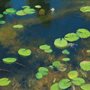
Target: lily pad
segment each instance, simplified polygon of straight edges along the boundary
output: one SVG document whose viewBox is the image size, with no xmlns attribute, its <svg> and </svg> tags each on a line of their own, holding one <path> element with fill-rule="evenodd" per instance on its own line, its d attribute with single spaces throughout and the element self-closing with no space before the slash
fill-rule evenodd
<svg viewBox="0 0 90 90">
<path fill-rule="evenodd" d="M 27 14 L 22 10 L 20 10 L 16 12 L 16 15 L 21 16 L 23 16 Z"/>
<path fill-rule="evenodd" d="M 84 84 L 85 82 L 86 81 L 82 78 L 77 78 L 79 77 L 75 78 L 74 78 L 72 82 L 73 84 L 79 86 Z"/>
<path fill-rule="evenodd" d="M 78 72 L 74 70 L 73 70 L 68 73 L 68 77 L 71 79 L 73 79 L 77 77 L 78 77 Z"/>
<path fill-rule="evenodd" d="M 30 56 L 31 54 L 31 50 L 29 49 L 24 48 L 21 48 L 18 50 L 18 54 L 22 56 Z"/>
<path fill-rule="evenodd" d="M 7 78 L 0 78 L 0 86 L 8 86 L 11 82 L 12 81 Z"/>
<path fill-rule="evenodd" d="M 59 86 L 61 89 L 65 89 L 69 88 L 72 84 L 70 80 L 68 79 L 62 79 L 61 81 L 60 79 Z"/>
<path fill-rule="evenodd" d="M 76 33 L 77 33 L 77 35 L 81 38 L 89 38 L 90 37 L 90 33 L 88 29 L 80 28 L 82 29 L 78 29 Z"/>
<path fill-rule="evenodd" d="M 82 90 L 90 90 L 90 84 L 83 84 L 81 87 Z"/>
<path fill-rule="evenodd" d="M 35 76 L 36 76 L 37 79 L 42 79 L 43 77 L 43 75 L 39 72 L 37 72 Z"/>
<path fill-rule="evenodd" d="M 50 90 L 62 90 L 59 88 L 59 84 L 57 83 L 56 83 L 52 84 L 52 86 L 50 88 Z"/>
<path fill-rule="evenodd" d="M 6 14 L 15 14 L 16 12 L 17 11 L 13 8 L 8 8 L 3 12 L 6 12 Z"/>
<path fill-rule="evenodd" d="M 60 61 L 55 61 L 51 64 L 56 68 L 60 68 L 61 64 Z"/>
<path fill-rule="evenodd" d="M 46 49 L 48 50 L 44 50 L 44 52 L 48 53 L 52 53 L 54 51 L 51 49 Z"/>
<path fill-rule="evenodd" d="M 2 59 L 5 64 L 10 64 L 15 63 L 17 59 L 16 58 L 8 57 L 6 58 L 4 58 Z"/>
<path fill-rule="evenodd" d="M 80 8 L 80 11 L 84 13 L 86 13 L 90 12 L 90 6 L 84 6 Z"/>
<path fill-rule="evenodd" d="M 4 17 L 3 16 L 3 14 L 0 14 L 0 18 Z"/>
<path fill-rule="evenodd" d="M 48 75 L 49 70 L 47 68 L 43 67 L 39 67 L 38 72 L 42 74 L 44 76 Z"/>
<path fill-rule="evenodd" d="M 73 42 L 78 40 L 79 38 L 77 34 L 75 33 L 69 33 L 65 35 L 64 39 L 65 39 L 70 42 Z"/>
<path fill-rule="evenodd" d="M 67 62 L 68 61 L 72 60 L 69 58 L 63 58 L 62 60 Z"/>
<path fill-rule="evenodd" d="M 90 50 L 86 50 L 87 53 L 90 53 Z"/>
<path fill-rule="evenodd" d="M 82 70 L 86 71 L 90 71 L 90 61 L 82 61 L 81 63 L 80 61 L 80 66 Z"/>
<path fill-rule="evenodd" d="M 58 38 L 54 41 L 54 45 L 58 48 L 64 48 L 68 46 L 68 43 L 64 38 L 60 39 L 62 38 Z"/>
<path fill-rule="evenodd" d="M 50 45 L 44 44 L 45 45 L 41 45 L 39 48 L 42 50 L 47 50 L 51 48 Z"/>
<path fill-rule="evenodd" d="M 35 5 L 35 9 L 36 8 L 40 9 L 41 7 L 41 5 Z"/>
<path fill-rule="evenodd" d="M 20 29 L 24 28 L 25 27 L 21 24 L 16 24 L 18 25 L 14 25 L 13 28 Z"/>
<path fill-rule="evenodd" d="M 35 9 L 30 8 L 26 8 L 22 11 L 27 14 L 31 14 L 35 13 Z"/>
<path fill-rule="evenodd" d="M 6 22 L 7 21 L 1 20 L 0 19 L 0 24 L 5 24 Z"/>
<path fill-rule="evenodd" d="M 66 49 L 65 48 L 62 52 L 62 54 L 69 55 L 71 53 Z"/>
</svg>

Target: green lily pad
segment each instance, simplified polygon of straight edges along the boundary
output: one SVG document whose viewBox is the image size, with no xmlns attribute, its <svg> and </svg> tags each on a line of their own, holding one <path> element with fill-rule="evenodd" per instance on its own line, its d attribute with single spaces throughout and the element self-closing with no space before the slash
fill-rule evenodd
<svg viewBox="0 0 90 90">
<path fill-rule="evenodd" d="M 51 48 L 50 45 L 44 44 L 45 45 L 41 45 L 39 48 L 42 50 L 47 50 Z"/>
<path fill-rule="evenodd" d="M 13 28 L 20 29 L 24 28 L 25 27 L 21 24 L 16 24 L 18 25 L 14 25 Z"/>
<path fill-rule="evenodd" d="M 53 66 L 56 68 L 60 68 L 61 64 L 60 61 L 55 61 L 52 63 L 52 67 Z"/>
<path fill-rule="evenodd" d="M 62 60 L 67 62 L 68 61 L 72 60 L 69 58 L 63 58 Z"/>
<path fill-rule="evenodd" d="M 44 76 L 48 75 L 49 70 L 47 68 L 43 67 L 39 67 L 38 72 L 42 74 Z"/>
<path fill-rule="evenodd" d="M 80 29 L 78 29 L 76 33 L 80 38 L 89 38 L 90 37 L 90 33 L 89 30 L 82 28 Z"/>
<path fill-rule="evenodd" d="M 29 6 L 22 6 L 22 8 L 32 8 Z"/>
<path fill-rule="evenodd" d="M 51 49 L 46 49 L 48 50 L 44 50 L 44 52 L 48 53 L 52 53 L 54 51 Z"/>
<path fill-rule="evenodd" d="M 78 76 L 78 72 L 74 70 L 73 70 L 68 73 L 68 77 L 71 79 L 77 78 Z"/>
<path fill-rule="evenodd" d="M 80 61 L 80 66 L 82 70 L 86 71 L 90 71 L 90 61 L 82 61 L 81 63 Z"/>
<path fill-rule="evenodd" d="M 37 72 L 35 76 L 36 76 L 37 79 L 42 79 L 43 77 L 43 75 L 39 72 Z"/>
<path fill-rule="evenodd" d="M 50 90 L 62 90 L 59 88 L 59 84 L 57 83 L 55 83 L 51 85 Z"/>
<path fill-rule="evenodd" d="M 15 63 L 17 59 L 16 58 L 8 57 L 6 58 L 4 58 L 2 59 L 5 64 L 10 64 Z"/>
<path fill-rule="evenodd" d="M 40 9 L 41 7 L 41 5 L 35 5 L 35 9 L 36 8 Z"/>
<path fill-rule="evenodd" d="M 81 87 L 82 90 L 90 90 L 90 84 L 83 84 Z"/>
<path fill-rule="evenodd" d="M 63 38 L 61 38 L 63 39 L 59 38 L 54 41 L 54 45 L 58 48 L 64 48 L 68 46 L 68 42 Z"/>
<path fill-rule="evenodd" d="M 8 8 L 3 12 L 6 12 L 6 14 L 15 14 L 16 12 L 17 11 L 13 8 Z"/>
<path fill-rule="evenodd" d="M 8 86 L 11 82 L 12 81 L 7 78 L 0 78 L 0 86 Z"/>
<path fill-rule="evenodd" d="M 31 54 L 31 50 L 29 49 L 24 48 L 21 48 L 18 50 L 18 54 L 22 56 L 30 56 Z"/>
<path fill-rule="evenodd" d="M 75 33 L 69 33 L 65 35 L 64 39 L 70 42 L 73 42 L 78 40 L 79 38 L 77 34 Z"/>
<path fill-rule="evenodd" d="M 20 10 L 16 12 L 16 15 L 21 16 L 23 16 L 27 14 L 22 10 Z"/>
<path fill-rule="evenodd" d="M 26 8 L 22 11 L 27 14 L 31 14 L 35 13 L 35 9 L 30 8 Z"/>
<path fill-rule="evenodd" d="M 1 20 L 0 19 L 0 24 L 5 24 L 6 22 L 7 21 Z"/>
<path fill-rule="evenodd" d="M 84 6 L 80 8 L 80 11 L 84 13 L 86 13 L 90 12 L 90 6 Z"/>
<path fill-rule="evenodd" d="M 90 50 L 86 50 L 87 53 L 90 53 Z"/>
<path fill-rule="evenodd" d="M 0 18 L 4 17 L 3 16 L 3 14 L 0 14 Z"/>
<path fill-rule="evenodd" d="M 62 52 L 62 54 L 69 55 L 71 53 L 66 49 L 65 48 Z"/>
<path fill-rule="evenodd" d="M 84 84 L 85 82 L 86 81 L 82 78 L 74 78 L 72 82 L 73 84 L 79 86 Z"/>
<path fill-rule="evenodd" d="M 60 79 L 59 86 L 61 89 L 65 89 L 69 88 L 72 84 L 70 80 L 68 79 L 62 79 L 61 81 Z"/>
</svg>

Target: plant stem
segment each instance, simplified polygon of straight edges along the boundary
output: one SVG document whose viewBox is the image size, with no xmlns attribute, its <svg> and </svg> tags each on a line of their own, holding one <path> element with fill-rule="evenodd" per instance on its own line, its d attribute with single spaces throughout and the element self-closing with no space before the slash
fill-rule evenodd
<svg viewBox="0 0 90 90">
<path fill-rule="evenodd" d="M 18 62 L 15 63 L 23 67 L 24 67 L 26 66 Z"/>
<path fill-rule="evenodd" d="M 72 86 L 72 90 L 75 90 L 75 86 L 73 84 Z"/>
<path fill-rule="evenodd" d="M 0 71 L 9 72 L 9 71 L 4 69 L 0 69 Z"/>
</svg>

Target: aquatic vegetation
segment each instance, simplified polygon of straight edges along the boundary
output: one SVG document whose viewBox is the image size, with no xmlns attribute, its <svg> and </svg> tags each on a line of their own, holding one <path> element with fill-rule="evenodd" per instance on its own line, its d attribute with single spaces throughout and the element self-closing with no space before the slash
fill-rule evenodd
<svg viewBox="0 0 90 90">
<path fill-rule="evenodd" d="M 48 75 L 49 71 L 47 68 L 43 67 L 39 67 L 38 70 L 38 71 L 35 76 L 36 76 L 37 79 L 41 79 L 45 76 Z"/>
<path fill-rule="evenodd" d="M 47 53 L 52 53 L 54 51 L 52 50 L 50 45 L 45 44 L 38 47 L 40 48 L 40 49 Z"/>
<path fill-rule="evenodd" d="M 0 14 L 0 18 L 4 17 L 3 16 L 3 14 Z"/>
<path fill-rule="evenodd" d="M 73 42 L 79 40 L 79 38 L 77 34 L 75 33 L 69 33 L 65 35 L 64 39 L 65 39 L 70 42 Z"/>
<path fill-rule="evenodd" d="M 0 78 L 0 86 L 8 86 L 11 82 L 12 81 L 7 78 Z"/>
<path fill-rule="evenodd" d="M 6 58 L 4 58 L 2 59 L 5 64 L 11 64 L 16 62 L 18 60 L 16 58 L 8 57 Z"/>
<path fill-rule="evenodd" d="M 35 5 L 35 9 L 36 8 L 40 9 L 41 7 L 41 5 Z"/>
<path fill-rule="evenodd" d="M 72 60 L 70 58 L 66 57 L 66 58 L 61 59 L 66 62 Z"/>
<path fill-rule="evenodd" d="M 58 38 L 56 39 L 55 39 L 54 43 L 55 47 L 60 48 L 66 48 L 68 46 L 68 42 L 63 38 Z"/>
<path fill-rule="evenodd" d="M 59 69 L 61 65 L 60 61 L 54 61 L 52 64 L 52 66 L 58 69 L 58 67 Z"/>
<path fill-rule="evenodd" d="M 79 86 L 80 86 L 85 83 L 85 80 L 82 78 L 78 78 L 80 77 L 76 78 L 75 78 L 71 80 L 67 78 L 63 79 L 62 78 L 59 82 L 59 87 L 62 89 L 66 89 L 72 86 L 72 85 Z"/>
<path fill-rule="evenodd" d="M 52 86 L 50 88 L 50 90 L 62 90 L 59 88 L 59 84 L 57 83 L 56 83 L 52 84 Z"/>
<path fill-rule="evenodd" d="M 68 77 L 71 79 L 77 78 L 79 74 L 77 71 L 73 70 L 68 73 Z"/>
<path fill-rule="evenodd" d="M 26 48 L 21 48 L 18 50 L 18 54 L 22 56 L 30 56 L 31 54 L 31 50 Z"/>
<path fill-rule="evenodd" d="M 65 50 L 62 50 L 62 54 L 69 55 L 70 53 L 67 49 L 63 49 Z"/>
<path fill-rule="evenodd" d="M 90 53 L 90 50 L 86 50 L 87 53 Z"/>
<path fill-rule="evenodd" d="M 5 14 L 15 14 L 16 12 L 17 11 L 13 8 L 8 8 L 2 13 Z"/>
<path fill-rule="evenodd" d="M 82 61 L 81 63 L 80 61 L 80 66 L 82 70 L 86 71 L 90 71 L 90 61 Z"/>
<path fill-rule="evenodd" d="M 40 9 L 39 11 L 39 15 L 41 15 L 41 16 L 45 15 L 46 11 L 44 9 Z"/>
<path fill-rule="evenodd" d="M 78 29 L 76 32 L 77 35 L 81 38 L 89 38 L 90 37 L 90 33 L 88 29 L 80 28 L 82 29 Z"/>
<path fill-rule="evenodd" d="M 84 13 L 86 13 L 90 12 L 90 6 L 84 6 L 80 8 L 80 11 Z"/>
<path fill-rule="evenodd" d="M 18 25 L 13 25 L 13 28 L 20 29 L 24 28 L 25 27 L 21 24 L 16 24 Z"/>
<path fill-rule="evenodd" d="M 85 84 L 81 86 L 81 89 L 84 90 L 90 90 L 90 84 Z"/>
<path fill-rule="evenodd" d="M 0 19 L 0 24 L 5 24 L 6 22 L 7 21 L 1 20 Z"/>
</svg>

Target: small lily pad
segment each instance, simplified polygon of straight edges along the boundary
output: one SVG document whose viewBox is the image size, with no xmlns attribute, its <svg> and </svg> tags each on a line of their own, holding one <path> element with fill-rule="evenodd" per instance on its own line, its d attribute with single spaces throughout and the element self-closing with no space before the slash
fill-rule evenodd
<svg viewBox="0 0 90 90">
<path fill-rule="evenodd" d="M 72 60 L 69 58 L 63 58 L 62 60 L 67 62 L 68 61 Z"/>
<path fill-rule="evenodd" d="M 44 52 L 48 53 L 52 53 L 54 51 L 51 49 L 47 49 L 49 50 L 44 50 Z"/>
<path fill-rule="evenodd" d="M 90 90 L 90 84 L 83 84 L 81 87 L 82 90 Z"/>
<path fill-rule="evenodd" d="M 84 13 L 86 13 L 90 12 L 90 6 L 84 6 L 80 8 L 80 11 Z"/>
<path fill-rule="evenodd" d="M 51 64 L 56 68 L 60 68 L 61 64 L 60 61 L 55 61 Z"/>
<path fill-rule="evenodd" d="M 78 29 L 76 33 L 77 33 L 77 35 L 81 38 L 89 38 L 90 37 L 90 33 L 88 29 L 80 28 L 82 29 Z"/>
<path fill-rule="evenodd" d="M 51 48 L 50 45 L 44 44 L 45 45 L 41 45 L 39 48 L 42 50 L 47 50 Z"/>
<path fill-rule="evenodd" d="M 86 71 L 90 71 L 90 61 L 82 61 L 81 63 L 80 61 L 80 66 L 82 70 Z"/>
<path fill-rule="evenodd" d="M 71 70 L 68 74 L 68 77 L 71 79 L 73 79 L 77 77 L 78 77 L 78 72 L 74 70 L 72 72 Z"/>
<path fill-rule="evenodd" d="M 57 38 L 56 40 L 55 38 L 54 45 L 58 48 L 64 48 L 68 46 L 68 43 L 64 38 L 60 39 L 62 38 Z"/>
<path fill-rule="evenodd" d="M 16 58 L 8 57 L 6 58 L 4 58 L 2 59 L 5 64 L 10 64 L 15 63 L 17 59 Z"/>
<path fill-rule="evenodd" d="M 24 48 L 21 48 L 18 50 L 18 54 L 22 56 L 30 56 L 31 54 L 31 50 L 29 49 Z"/>
<path fill-rule="evenodd" d="M 22 11 L 27 14 L 31 14 L 35 13 L 35 9 L 30 8 L 26 8 Z"/>
<path fill-rule="evenodd" d="M 72 84 L 70 80 L 68 79 L 62 79 L 61 81 L 60 79 L 59 86 L 61 89 L 65 89 L 69 88 Z"/>
<path fill-rule="evenodd" d="M 85 82 L 86 81 L 82 78 L 76 77 L 78 78 L 74 78 L 72 82 L 74 85 L 80 86 L 84 84 Z"/>
<path fill-rule="evenodd" d="M 7 21 L 1 20 L 0 19 L 0 24 L 5 24 L 6 22 Z"/>
<path fill-rule="evenodd" d="M 21 16 L 23 16 L 27 14 L 22 10 L 20 10 L 16 12 L 16 15 Z"/>
<path fill-rule="evenodd" d="M 16 12 L 17 11 L 13 8 L 8 8 L 3 12 L 5 13 L 6 11 L 6 14 L 15 14 Z"/>
<path fill-rule="evenodd" d="M 66 49 L 65 48 L 62 52 L 62 54 L 69 55 L 71 53 Z"/>
<path fill-rule="evenodd" d="M 39 72 L 37 72 L 35 76 L 36 76 L 37 79 L 42 79 L 43 77 L 43 75 Z"/>
<path fill-rule="evenodd" d="M 59 88 L 59 84 L 57 83 L 55 83 L 51 85 L 50 90 L 62 90 Z"/>
<path fill-rule="evenodd" d="M 0 14 L 0 18 L 4 17 L 3 16 L 3 14 Z"/>
<path fill-rule="evenodd" d="M 90 53 L 90 50 L 86 50 L 87 53 Z"/>
<path fill-rule="evenodd" d="M 8 86 L 11 82 L 12 81 L 7 78 L 0 78 L 0 86 Z"/>
<path fill-rule="evenodd" d="M 65 35 L 64 39 L 65 39 L 70 42 L 73 42 L 78 40 L 79 38 L 77 34 L 75 33 L 69 33 Z"/>
<path fill-rule="evenodd" d="M 41 7 L 41 5 L 35 5 L 35 9 L 36 8 L 40 9 Z"/>
<path fill-rule="evenodd" d="M 20 29 L 24 28 L 25 27 L 21 24 L 16 24 L 18 25 L 14 25 L 13 28 Z"/>
</svg>

